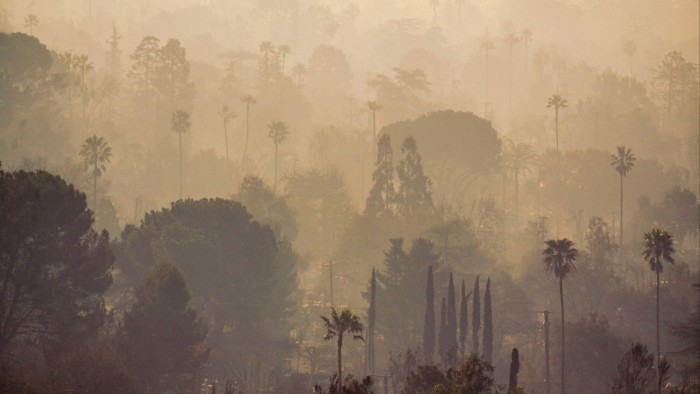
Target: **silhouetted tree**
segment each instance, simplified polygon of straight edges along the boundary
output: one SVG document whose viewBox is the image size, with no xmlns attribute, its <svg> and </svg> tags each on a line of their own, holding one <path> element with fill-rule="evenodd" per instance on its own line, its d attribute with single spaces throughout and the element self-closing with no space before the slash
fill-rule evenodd
<svg viewBox="0 0 700 394">
<path fill-rule="evenodd" d="M 91 338 L 104 322 L 105 312 L 102 294 L 112 283 L 111 269 L 114 260 L 107 233 L 97 234 L 92 229 L 93 215 L 87 208 L 85 195 L 58 177 L 43 171 L 33 172 L 4 172 L 0 167 L 0 221 L 3 229 L 0 233 L 0 302 L 0 355 L 6 355 L 9 347 L 20 339 L 26 344 L 34 344 L 47 353 L 54 353 L 64 346 Z"/>
<path fill-rule="evenodd" d="M 285 62 L 286 56 L 290 54 L 291 52 L 291 48 L 287 45 L 283 44 L 278 46 L 278 53 L 281 58 L 281 72 L 283 76 L 284 74 L 285 66 Z"/>
<path fill-rule="evenodd" d="M 381 104 L 376 100 L 372 100 L 374 101 L 367 101 L 366 105 L 367 105 L 368 109 L 372 112 L 372 129 L 373 143 L 376 143 L 377 139 L 376 136 L 376 111 L 380 110 L 383 108 Z"/>
<path fill-rule="evenodd" d="M 37 16 L 33 14 L 29 14 L 24 18 L 25 27 L 29 28 L 30 32 L 30 35 L 34 36 L 33 35 L 33 27 L 38 25 L 39 23 Z"/>
<path fill-rule="evenodd" d="M 460 312 L 459 327 L 459 343 L 461 354 L 461 358 L 463 358 L 465 354 L 466 348 L 466 342 L 468 334 L 468 300 L 472 292 L 468 294 L 465 293 L 465 282 L 463 278 L 461 288 Z"/>
<path fill-rule="evenodd" d="M 331 314 L 330 318 L 321 315 L 327 333 L 324 336 L 324 340 L 330 340 L 335 338 L 337 341 L 338 375 L 340 378 L 342 375 L 342 350 L 344 335 L 354 334 L 351 338 L 364 341 L 361 335 L 363 327 L 358 316 L 353 315 L 351 311 L 347 309 L 341 311 L 340 316 L 333 307 L 331 309 Z M 340 393 L 342 379 L 338 378 L 338 389 Z"/>
<path fill-rule="evenodd" d="M 504 43 L 508 46 L 509 54 L 509 117 L 512 111 L 512 88 L 513 80 L 512 82 L 513 77 L 512 68 L 512 50 L 513 46 L 519 42 L 520 38 L 513 32 L 507 32 L 504 38 Z"/>
<path fill-rule="evenodd" d="M 156 70 L 159 65 L 160 59 L 160 42 L 158 38 L 151 36 L 145 36 L 130 57 L 134 62 L 128 75 L 134 85 L 136 92 L 140 95 L 147 95 L 154 87 L 154 81 L 156 77 Z"/>
<path fill-rule="evenodd" d="M 573 247 L 574 243 L 567 238 L 556 240 L 549 240 L 545 242 L 545 248 L 543 251 L 543 261 L 546 271 L 553 272 L 554 276 L 559 280 L 560 304 L 561 308 L 561 392 L 565 394 L 565 328 L 564 324 L 565 320 L 564 309 L 563 281 L 571 270 L 575 269 L 574 262 L 578 256 L 578 250 Z"/>
<path fill-rule="evenodd" d="M 97 214 L 97 178 L 101 176 L 106 169 L 105 163 L 109 163 L 112 155 L 111 148 L 103 137 L 92 136 L 86 139 L 81 146 L 80 155 L 83 159 L 86 169 L 92 168 L 91 174 L 93 178 L 93 211 Z"/>
<path fill-rule="evenodd" d="M 197 388 L 198 378 L 197 374 L 207 361 L 209 351 L 202 345 L 207 333 L 206 322 L 189 306 L 190 294 L 183 277 L 178 268 L 168 262 L 157 266 L 137 292 L 137 301 L 124 315 L 124 320 L 121 332 L 122 346 L 129 362 L 146 391 L 162 392 L 167 391 L 189 391 Z"/>
<path fill-rule="evenodd" d="M 555 111 L 555 133 L 556 141 L 557 163 L 557 168 L 559 165 L 559 121 L 559 112 L 560 108 L 567 108 L 568 106 L 567 100 L 563 98 L 558 94 L 555 94 L 548 99 L 546 107 L 549 108 L 554 107 Z"/>
<path fill-rule="evenodd" d="M 368 349 L 367 360 L 369 374 L 373 376 L 374 372 L 375 360 L 374 361 L 375 353 L 375 343 L 374 336 L 376 320 L 376 290 L 377 284 L 375 271 L 373 268 L 370 286 L 370 304 L 368 312 Z"/>
<path fill-rule="evenodd" d="M 228 136 L 227 129 L 228 121 L 234 119 L 236 115 L 227 105 L 223 105 L 220 115 L 222 116 L 224 129 L 225 141 L 225 146 L 226 160 L 229 164 L 229 151 Z"/>
<path fill-rule="evenodd" d="M 611 165 L 613 166 L 620 176 L 620 229 L 619 246 L 622 251 L 623 237 L 623 224 L 624 226 L 623 217 L 623 180 L 631 170 L 634 165 L 635 159 L 636 159 L 630 148 L 623 146 L 617 146 L 617 155 L 612 155 L 612 160 Z"/>
<path fill-rule="evenodd" d="M 636 43 L 632 40 L 628 40 L 623 43 L 623 52 L 628 56 L 629 60 L 629 65 L 630 77 L 633 77 L 633 66 L 632 68 L 633 61 L 633 57 L 637 51 L 637 47 Z"/>
<path fill-rule="evenodd" d="M 182 166 L 183 162 L 182 151 L 182 135 L 188 132 L 191 126 L 190 119 L 190 114 L 181 110 L 177 110 L 172 113 L 171 120 L 171 126 L 173 130 L 178 134 L 179 152 L 179 199 L 182 199 Z"/>
<path fill-rule="evenodd" d="M 490 285 L 490 276 L 487 281 L 484 298 L 484 308 L 483 345 L 483 358 L 489 363 L 491 363 L 493 352 L 493 328 L 492 309 Z"/>
<path fill-rule="evenodd" d="M 480 297 L 479 280 L 479 276 L 477 275 L 474 286 L 473 292 L 472 315 L 472 353 L 479 354 L 479 332 L 481 325 L 481 310 Z"/>
<path fill-rule="evenodd" d="M 121 55 L 122 51 L 119 46 L 120 41 L 122 38 L 117 31 L 116 24 L 113 24 L 112 34 L 107 42 L 109 46 L 109 50 L 106 54 L 106 63 L 109 68 L 111 73 L 115 75 L 121 71 Z"/>
<path fill-rule="evenodd" d="M 433 364 L 433 359 L 435 343 L 435 322 L 434 299 L 434 291 L 433 270 L 432 265 L 428 269 L 426 289 L 426 305 L 423 334 L 423 341 L 424 359 L 427 364 Z"/>
<path fill-rule="evenodd" d="M 448 352 L 450 355 L 450 361 L 456 361 L 458 348 L 457 343 L 457 326 L 456 303 L 456 297 L 452 271 L 450 272 L 448 286 L 447 311 L 447 338 Z"/>
<path fill-rule="evenodd" d="M 529 172 L 529 167 L 534 163 L 536 156 L 536 152 L 532 146 L 524 143 L 515 143 L 510 141 L 504 153 L 504 165 L 506 170 L 510 171 L 513 177 L 514 191 L 515 220 L 517 225 L 517 223 L 519 216 L 519 188 L 520 182 L 519 177 L 521 173 Z"/>
<path fill-rule="evenodd" d="M 518 388 L 518 375 L 520 368 L 519 357 L 519 353 L 517 348 L 512 348 L 510 368 L 509 379 L 509 391 L 512 391 Z"/>
<path fill-rule="evenodd" d="M 481 40 L 480 45 L 480 50 L 485 52 L 485 68 L 486 72 L 485 81 L 485 100 L 488 104 L 489 96 L 489 51 L 495 48 L 494 41 L 491 39 L 488 27 L 484 36 Z"/>
<path fill-rule="evenodd" d="M 660 324 L 660 275 L 663 270 L 663 262 L 674 264 L 673 254 L 675 253 L 673 238 L 671 234 L 665 230 L 660 228 L 654 228 L 649 232 L 644 234 L 644 247 L 643 254 L 644 258 L 649 264 L 651 270 L 656 273 L 656 315 L 657 375 L 658 392 L 661 393 L 662 375 L 661 367 Z"/>
<path fill-rule="evenodd" d="M 247 157 L 247 151 L 249 138 L 250 114 L 250 106 L 257 103 L 256 99 L 251 95 L 245 95 L 241 97 L 241 101 L 246 105 L 246 134 L 244 146 L 242 162 L 241 167 L 241 176 L 245 176 L 245 168 Z"/>
<path fill-rule="evenodd" d="M 380 137 L 378 144 L 377 157 L 375 165 L 375 169 L 372 176 L 373 184 L 366 202 L 365 214 L 374 215 L 389 215 L 393 214 L 396 197 L 393 180 L 393 156 L 390 137 L 385 134 Z"/>
<path fill-rule="evenodd" d="M 415 213 L 428 210 L 433 207 L 432 196 L 430 190 L 431 183 L 429 178 L 424 175 L 421 161 L 421 157 L 417 150 L 415 139 L 412 137 L 408 137 L 404 141 L 400 150 L 404 156 L 396 170 L 399 182 L 399 190 L 396 197 L 397 203 L 397 210 L 406 217 Z"/>
<path fill-rule="evenodd" d="M 618 365 L 617 370 L 607 391 L 611 394 L 623 393 L 626 394 L 645 394 L 653 391 L 656 387 L 653 383 L 655 379 L 654 355 L 648 352 L 646 345 L 635 343 L 625 352 Z M 664 371 L 668 371 L 668 365 L 664 360 L 661 364 Z"/>
<path fill-rule="evenodd" d="M 449 349 L 449 338 L 448 331 L 446 299 L 442 296 L 441 309 L 440 322 L 438 338 L 440 362 L 444 365 L 448 365 Z"/>
<path fill-rule="evenodd" d="M 279 145 L 286 141 L 288 134 L 288 127 L 285 123 L 277 121 L 272 121 L 268 126 L 269 131 L 268 136 L 273 142 L 275 146 L 274 174 L 273 191 L 276 191 L 277 180 L 278 162 L 278 149 Z"/>
<path fill-rule="evenodd" d="M 190 108 L 193 95 L 193 85 L 189 80 L 190 66 L 186 56 L 186 51 L 177 39 L 169 39 L 165 45 L 161 48 L 158 64 L 154 81 L 154 85 L 158 90 L 168 101 L 171 109 L 180 108 Z"/>
</svg>

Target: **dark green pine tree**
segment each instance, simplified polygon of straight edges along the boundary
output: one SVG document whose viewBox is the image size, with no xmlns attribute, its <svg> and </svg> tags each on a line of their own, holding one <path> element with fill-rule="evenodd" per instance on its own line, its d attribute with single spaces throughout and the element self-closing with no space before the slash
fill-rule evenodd
<svg viewBox="0 0 700 394">
<path fill-rule="evenodd" d="M 450 272 L 448 289 L 447 312 L 447 324 L 448 346 L 448 350 L 450 361 L 456 361 L 458 348 L 457 345 L 457 326 L 456 303 L 455 286 L 454 288 L 453 274 Z"/>
<path fill-rule="evenodd" d="M 459 326 L 459 336 L 460 352 L 463 359 L 465 353 L 466 347 L 466 342 L 468 334 L 468 297 L 470 296 L 465 294 L 465 281 L 462 279 L 461 290 L 460 315 Z"/>
<path fill-rule="evenodd" d="M 368 350 L 367 359 L 368 371 L 371 376 L 374 372 L 374 366 L 375 346 L 374 335 L 376 319 L 376 276 L 374 268 L 372 274 L 370 288 L 370 304 L 368 314 L 368 327 L 367 342 Z"/>
<path fill-rule="evenodd" d="M 493 348 L 493 327 L 490 285 L 490 276 L 487 280 L 484 301 L 484 311 L 483 318 L 484 316 L 483 335 L 483 356 L 486 361 L 490 363 L 492 362 Z"/>
<path fill-rule="evenodd" d="M 383 309 L 382 314 L 385 318 L 381 319 L 387 323 L 382 327 L 392 333 L 398 341 L 409 342 L 411 315 L 411 306 L 405 294 L 404 287 L 403 278 L 405 278 L 408 264 L 408 257 L 403 248 L 404 238 L 391 238 L 389 249 L 384 252 L 384 270 L 376 272 L 377 281 L 379 285 L 378 290 L 383 303 L 389 307 Z"/>
<path fill-rule="evenodd" d="M 417 150 L 416 140 L 412 137 L 407 137 L 402 144 L 401 151 L 404 156 L 397 168 L 397 173 L 399 181 L 399 189 L 397 197 L 397 209 L 400 214 L 404 216 L 408 216 L 414 213 L 427 210 L 433 207 L 432 197 L 430 190 L 431 183 L 428 177 L 423 172 L 421 157 Z"/>
<path fill-rule="evenodd" d="M 442 298 L 441 309 L 439 336 L 438 342 L 439 344 L 439 353 L 440 359 L 443 365 L 447 365 L 448 361 L 448 352 L 449 348 L 447 330 L 446 302 L 445 296 Z"/>
<path fill-rule="evenodd" d="M 434 299 L 434 293 L 433 270 L 431 265 L 428 270 L 426 289 L 426 305 L 424 325 L 423 336 L 423 340 L 424 360 L 427 365 L 431 365 L 433 362 L 433 358 L 435 343 L 435 322 Z"/>
<path fill-rule="evenodd" d="M 365 213 L 367 215 L 379 216 L 384 215 L 390 215 L 394 213 L 394 207 L 396 198 L 393 180 L 393 154 L 389 135 L 384 134 L 379 139 L 378 144 L 377 155 L 374 172 L 372 176 L 373 184 L 366 202 Z"/>
<path fill-rule="evenodd" d="M 479 280 L 479 276 L 477 276 L 475 281 L 473 293 L 473 301 L 472 324 L 472 352 L 479 354 L 479 333 L 481 321 L 480 320 L 481 316 L 480 309 L 480 297 Z"/>
<path fill-rule="evenodd" d="M 190 306 L 190 295 L 181 272 L 173 264 L 165 263 L 158 265 L 137 292 L 136 302 L 124 316 L 121 336 L 124 353 L 146 392 L 167 392 L 178 388 L 182 389 L 183 380 L 194 375 L 205 363 L 208 353 L 201 344 L 207 334 L 206 324 Z"/>
</svg>

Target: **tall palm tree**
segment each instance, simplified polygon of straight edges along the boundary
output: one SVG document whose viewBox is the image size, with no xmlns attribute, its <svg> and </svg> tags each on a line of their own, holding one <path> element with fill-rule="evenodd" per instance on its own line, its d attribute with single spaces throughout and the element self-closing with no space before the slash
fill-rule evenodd
<svg viewBox="0 0 700 394">
<path fill-rule="evenodd" d="M 659 327 L 660 315 L 659 307 L 660 293 L 660 274 L 663 270 L 663 263 L 666 262 L 673 264 L 674 260 L 673 255 L 675 251 L 673 244 L 673 238 L 671 234 L 665 230 L 660 228 L 654 228 L 649 232 L 644 234 L 644 249 L 642 253 L 645 260 L 649 263 L 651 270 L 656 273 L 656 330 L 657 352 L 656 363 L 657 361 L 657 379 L 658 393 L 661 393 L 661 378 L 660 339 L 660 331 Z"/>
<path fill-rule="evenodd" d="M 287 45 L 283 44 L 278 46 L 278 52 L 281 58 L 281 67 L 282 75 L 284 75 L 285 63 L 286 56 L 290 54 L 291 52 L 291 48 Z"/>
<path fill-rule="evenodd" d="M 190 119 L 190 114 L 182 110 L 177 110 L 172 113 L 171 122 L 171 126 L 173 130 L 178 134 L 179 148 L 179 199 L 182 199 L 182 164 L 183 160 L 182 155 L 182 135 L 189 131 L 191 126 Z"/>
<path fill-rule="evenodd" d="M 33 14 L 30 14 L 25 17 L 25 27 L 29 28 L 30 32 L 30 35 L 34 36 L 33 35 L 33 27 L 38 25 L 39 23 L 37 16 Z"/>
<path fill-rule="evenodd" d="M 325 340 L 337 339 L 338 371 L 338 391 L 339 393 L 342 383 L 342 349 L 344 336 L 347 334 L 354 334 L 353 339 L 365 341 L 361 335 L 363 327 L 358 316 L 354 315 L 350 310 L 346 309 L 341 311 L 340 316 L 334 308 L 331 308 L 331 314 L 330 318 L 324 316 L 320 316 L 324 323 L 326 329 Z"/>
<path fill-rule="evenodd" d="M 274 142 L 275 148 L 275 159 L 274 178 L 273 191 L 276 191 L 277 176 L 278 166 L 278 146 L 283 143 L 286 139 L 288 134 L 288 127 L 285 123 L 277 121 L 273 121 L 268 125 L 269 131 L 268 137 Z"/>
<path fill-rule="evenodd" d="M 515 220 L 517 225 L 519 209 L 519 177 L 520 173 L 529 171 L 529 167 L 533 164 L 537 156 L 534 148 L 530 145 L 523 143 L 514 143 L 513 141 L 509 141 L 505 153 L 505 166 L 508 171 L 510 171 L 513 177 L 514 187 Z"/>
<path fill-rule="evenodd" d="M 367 101 L 367 105 L 368 109 L 372 112 L 372 121 L 373 139 L 373 143 L 376 144 L 376 111 L 380 110 L 383 108 L 381 104 L 376 100 L 372 100 L 374 101 Z"/>
<path fill-rule="evenodd" d="M 93 209 L 96 216 L 97 210 L 97 179 L 106 169 L 106 163 L 110 163 L 110 159 L 112 155 L 112 151 L 107 142 L 103 137 L 92 136 L 84 140 L 79 153 L 83 158 L 86 168 L 90 168 L 92 165 L 93 187 Z"/>
<path fill-rule="evenodd" d="M 547 272 L 553 272 L 555 276 L 559 281 L 560 300 L 561 312 L 561 393 L 565 394 L 565 328 L 564 323 L 565 319 L 564 310 L 563 285 L 563 281 L 571 270 L 576 268 L 573 263 L 576 259 L 578 255 L 578 250 L 573 247 L 575 243 L 565 238 L 557 240 L 549 240 L 545 242 L 545 248 L 543 251 L 543 262 Z"/>
<path fill-rule="evenodd" d="M 229 151 L 228 147 L 229 147 L 228 143 L 227 128 L 228 121 L 233 119 L 237 116 L 227 105 L 223 105 L 222 109 L 220 113 L 223 119 L 224 132 L 225 136 L 225 149 L 227 164 L 229 161 Z"/>
<path fill-rule="evenodd" d="M 485 51 L 485 69 L 486 73 L 485 84 L 485 101 L 488 102 L 489 96 L 489 51 L 495 48 L 494 41 L 491 39 L 488 27 L 484 36 L 481 41 L 480 46 L 480 50 Z"/>
<path fill-rule="evenodd" d="M 558 126 L 559 112 L 560 108 L 567 108 L 568 106 L 567 100 L 563 98 L 558 94 L 555 94 L 548 99 L 546 107 L 549 108 L 554 107 L 555 111 L 555 125 L 556 141 L 557 163 L 558 168 L 559 154 L 559 141 Z"/>
<path fill-rule="evenodd" d="M 512 70 L 512 50 L 513 46 L 519 42 L 520 38 L 513 32 L 509 32 L 504 36 L 504 41 L 508 47 L 509 51 L 509 118 L 512 110 L 512 82 L 513 77 Z"/>
<path fill-rule="evenodd" d="M 255 98 L 251 95 L 247 94 L 241 97 L 241 101 L 246 105 L 246 134 L 243 154 L 241 171 L 241 175 L 243 177 L 247 158 L 247 150 L 249 138 L 249 114 L 250 106 L 256 104 L 257 102 Z"/>
<path fill-rule="evenodd" d="M 521 34 L 521 39 L 523 42 L 525 46 L 525 59 L 524 63 L 525 73 L 527 81 L 529 81 L 529 79 L 527 75 L 527 68 L 529 59 L 528 55 L 528 51 L 529 45 L 532 41 L 533 33 L 529 28 L 524 28 Z"/>
<path fill-rule="evenodd" d="M 617 146 L 617 155 L 611 155 L 612 160 L 611 164 L 620 175 L 620 232 L 619 243 L 620 257 L 622 256 L 623 234 L 623 180 L 631 170 L 634 165 L 635 159 L 636 159 L 630 148 L 623 146 Z"/>
</svg>

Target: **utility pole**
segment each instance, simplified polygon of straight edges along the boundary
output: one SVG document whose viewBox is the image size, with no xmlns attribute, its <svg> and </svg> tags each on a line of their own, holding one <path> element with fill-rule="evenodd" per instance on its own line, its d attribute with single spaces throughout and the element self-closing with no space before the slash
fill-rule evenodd
<svg viewBox="0 0 700 394">
<path fill-rule="evenodd" d="M 544 333 L 545 355 L 545 378 L 546 394 L 550 394 L 550 377 L 549 354 L 549 311 L 545 310 L 540 312 L 544 315 Z"/>
</svg>

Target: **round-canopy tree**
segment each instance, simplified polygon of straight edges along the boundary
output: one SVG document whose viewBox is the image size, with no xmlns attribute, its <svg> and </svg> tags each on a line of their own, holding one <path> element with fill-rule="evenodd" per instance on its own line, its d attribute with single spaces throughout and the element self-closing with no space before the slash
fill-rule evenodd
<svg viewBox="0 0 700 394">
<path fill-rule="evenodd" d="M 20 338 L 29 338 L 46 350 L 54 350 L 80 339 L 88 338 L 103 324 L 105 312 L 102 294 L 112 283 L 110 271 L 114 258 L 110 249 L 108 233 L 97 234 L 92 230 L 93 216 L 87 208 L 85 195 L 59 177 L 43 171 L 33 172 L 4 172 L 0 170 L 0 261 L 0 356 Z"/>
</svg>

